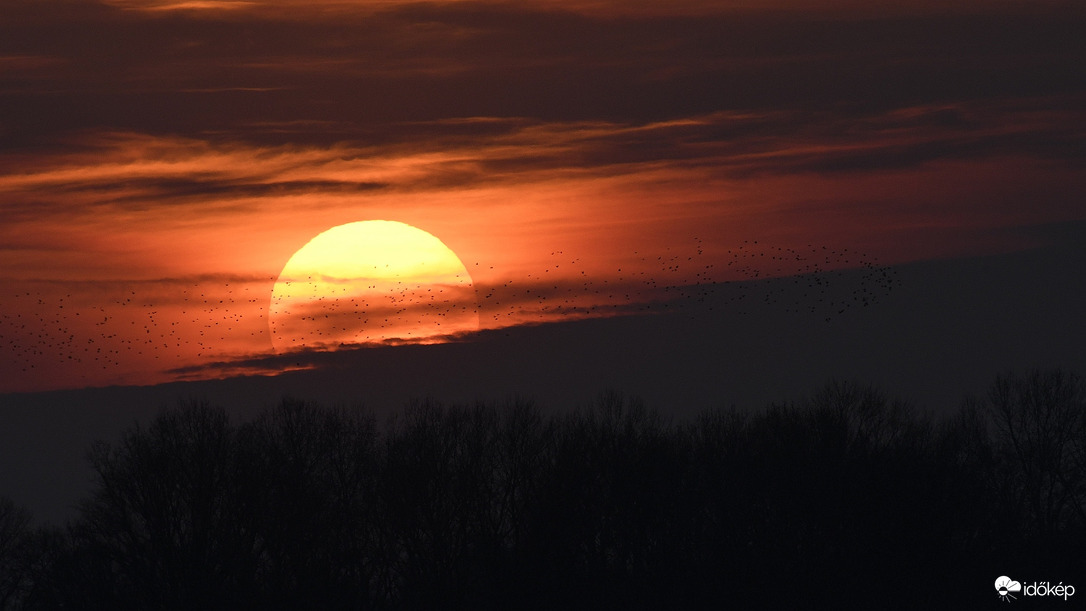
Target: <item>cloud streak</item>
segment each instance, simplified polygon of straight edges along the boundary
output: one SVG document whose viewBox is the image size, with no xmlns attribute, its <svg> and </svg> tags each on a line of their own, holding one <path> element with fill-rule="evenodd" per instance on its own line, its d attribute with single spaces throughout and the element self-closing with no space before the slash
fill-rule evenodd
<svg viewBox="0 0 1086 611">
<path fill-rule="evenodd" d="M 636 3 L 276 3 L 281 9 L 187 11 L 169 18 L 85 3 L 34 9 L 42 3 L 16 4 L 8 19 L 0 20 L 0 57 L 49 59 L 49 64 L 5 78 L 2 106 L 6 130 L 23 140 L 80 127 L 195 136 L 211 131 L 274 141 L 277 135 L 240 127 L 252 121 L 254 106 L 263 121 L 331 121 L 371 135 L 391 123 L 473 116 L 530 117 L 548 121 L 603 120 L 637 124 L 706 114 L 722 110 L 845 109 L 862 112 L 981 99 L 1057 95 L 1083 90 L 1076 77 L 1085 44 L 1068 23 L 1082 23 L 1082 12 L 1024 5 L 974 6 L 983 16 L 930 9 L 862 18 L 833 17 L 797 4 L 738 10 L 692 16 L 668 3 L 671 16 L 607 16 L 607 12 Z M 357 7 L 366 15 L 325 12 L 330 6 Z M 172 3 L 134 3 L 130 7 Z"/>
</svg>

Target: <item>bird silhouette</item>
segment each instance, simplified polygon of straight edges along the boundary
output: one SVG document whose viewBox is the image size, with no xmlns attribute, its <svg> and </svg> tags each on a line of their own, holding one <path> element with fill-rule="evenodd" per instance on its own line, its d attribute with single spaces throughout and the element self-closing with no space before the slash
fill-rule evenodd
<svg viewBox="0 0 1086 611">
<path fill-rule="evenodd" d="M 477 320 L 483 329 L 621 315 L 684 315 L 691 318 L 742 315 L 769 309 L 828 322 L 853 310 L 873 307 L 894 290 L 898 281 L 895 270 L 854 249 L 810 244 L 800 247 L 770 245 L 763 240 L 748 240 L 729 246 L 696 239 L 655 252 L 634 251 L 614 259 L 623 261 L 607 273 L 586 265 L 585 258 L 559 250 L 548 251 L 538 267 L 518 277 L 501 277 L 501 266 L 476 262 L 473 266 L 498 280 L 456 286 L 424 283 L 401 278 L 367 284 L 361 292 L 350 286 L 310 283 L 304 300 L 287 303 L 268 301 L 269 286 L 276 278 L 237 279 L 208 276 L 181 281 L 115 282 L 93 287 L 85 284 L 44 283 L 7 294 L 0 312 L 0 340 L 6 360 L 19 372 L 73 370 L 78 379 L 103 378 L 118 370 L 228 358 L 240 345 L 256 351 L 276 333 L 282 345 L 329 349 L 369 342 L 396 343 L 428 340 L 433 335 L 465 333 L 464 320 Z M 269 328 L 268 317 L 272 310 L 299 323 L 295 328 Z"/>
</svg>

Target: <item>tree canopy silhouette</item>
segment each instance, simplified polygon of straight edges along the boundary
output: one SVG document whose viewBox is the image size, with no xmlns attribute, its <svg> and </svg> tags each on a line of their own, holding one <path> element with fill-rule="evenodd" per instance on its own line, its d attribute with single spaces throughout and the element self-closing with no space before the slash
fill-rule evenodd
<svg viewBox="0 0 1086 611">
<path fill-rule="evenodd" d="M 834 381 L 801 402 L 771 405 L 762 411 L 714 410 L 686 422 L 673 422 L 635 399 L 608 392 L 577 411 L 549 414 L 526 400 L 447 406 L 435 400 L 418 401 L 384 424 L 361 408 L 329 408 L 288 397 L 251 422 L 233 423 L 225 410 L 197 400 L 163 412 L 146 427 L 135 426 L 113 443 L 96 443 L 89 454 L 98 482 L 66 528 L 31 528 L 29 514 L 0 499 L 0 608 L 171 609 L 543 609 L 772 608 L 809 606 L 816 595 L 837 606 L 950 608 L 976 604 L 974 582 L 986 584 L 1018 557 L 1042 559 L 1054 579 L 1073 577 L 1086 536 L 1086 414 L 1081 380 L 1067 371 L 999 375 L 984 398 L 965 400 L 955 416 L 940 421 L 864 385 Z"/>
</svg>

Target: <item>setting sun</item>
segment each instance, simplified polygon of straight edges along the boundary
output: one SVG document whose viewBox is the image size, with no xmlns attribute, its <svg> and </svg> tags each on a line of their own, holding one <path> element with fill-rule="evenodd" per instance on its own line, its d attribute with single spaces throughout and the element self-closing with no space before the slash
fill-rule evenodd
<svg viewBox="0 0 1086 611">
<path fill-rule="evenodd" d="M 345 345 L 370 343 L 433 342 L 478 328 L 477 306 L 471 277 L 457 255 L 437 238 L 421 229 L 395 221 L 373 220 L 350 223 L 334 227 L 316 236 L 290 258 L 276 281 L 271 298 L 269 323 L 273 345 L 280 352 L 299 349 L 329 349 Z"/>
</svg>

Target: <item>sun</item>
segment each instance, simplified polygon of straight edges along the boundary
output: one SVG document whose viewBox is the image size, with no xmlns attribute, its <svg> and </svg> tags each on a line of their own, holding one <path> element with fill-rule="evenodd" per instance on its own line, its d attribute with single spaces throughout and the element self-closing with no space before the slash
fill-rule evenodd
<svg viewBox="0 0 1086 611">
<path fill-rule="evenodd" d="M 404 223 L 385 220 L 370 220 L 349 223 L 326 230 L 309 241 L 287 261 L 273 288 L 269 312 L 269 326 L 273 347 L 280 352 L 302 349 L 328 350 L 351 345 L 374 343 L 436 343 L 461 333 L 478 330 L 478 308 L 472 279 L 458 256 L 436 237 L 425 231 Z"/>
</svg>

